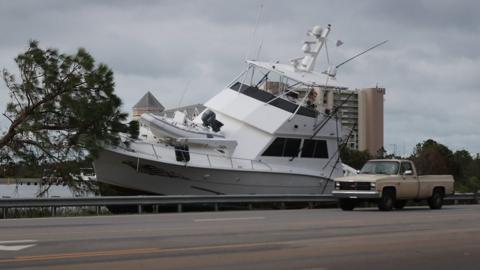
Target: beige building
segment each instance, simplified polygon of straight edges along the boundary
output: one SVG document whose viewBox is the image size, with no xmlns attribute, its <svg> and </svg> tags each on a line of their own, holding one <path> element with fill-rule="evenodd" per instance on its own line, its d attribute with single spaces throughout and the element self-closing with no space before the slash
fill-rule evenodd
<svg viewBox="0 0 480 270">
<path fill-rule="evenodd" d="M 319 103 L 327 113 L 333 111 L 335 107 L 339 107 L 339 117 L 341 118 L 342 126 L 350 136 L 346 145 L 352 149 L 361 150 L 366 150 L 372 155 L 376 155 L 378 150 L 383 146 L 384 140 L 383 109 L 385 88 L 368 88 L 357 90 L 352 90 L 345 88 L 333 88 L 325 90 L 320 90 L 319 95 Z"/>
<path fill-rule="evenodd" d="M 384 101 L 385 89 L 376 87 L 377 88 L 368 88 L 360 90 L 358 97 L 359 108 L 358 117 L 358 126 L 359 150 L 367 150 L 372 155 L 376 155 L 379 149 L 384 146 Z"/>
</svg>

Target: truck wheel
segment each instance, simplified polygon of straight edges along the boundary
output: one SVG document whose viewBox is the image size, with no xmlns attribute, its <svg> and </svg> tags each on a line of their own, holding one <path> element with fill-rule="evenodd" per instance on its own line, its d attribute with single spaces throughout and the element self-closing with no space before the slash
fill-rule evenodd
<svg viewBox="0 0 480 270">
<path fill-rule="evenodd" d="M 404 208 L 407 202 L 407 200 L 396 200 L 394 204 L 394 208 L 398 210 L 400 210 Z"/>
<path fill-rule="evenodd" d="M 428 200 L 428 204 L 431 209 L 441 209 L 443 204 L 443 193 L 441 190 L 437 189 L 435 189 L 432 196 Z"/>
<path fill-rule="evenodd" d="M 391 190 L 384 190 L 382 194 L 382 197 L 378 203 L 378 206 L 379 210 L 384 211 L 391 211 L 395 203 L 395 191 Z"/>
<path fill-rule="evenodd" d="M 350 211 L 354 209 L 355 207 L 355 200 L 351 199 L 339 199 L 339 205 L 342 210 L 346 211 Z"/>
</svg>

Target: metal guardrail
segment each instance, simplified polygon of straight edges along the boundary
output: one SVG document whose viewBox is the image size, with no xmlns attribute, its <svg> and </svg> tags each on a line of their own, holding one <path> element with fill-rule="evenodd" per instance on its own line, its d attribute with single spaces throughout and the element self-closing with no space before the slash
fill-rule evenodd
<svg viewBox="0 0 480 270">
<path fill-rule="evenodd" d="M 59 207 L 72 207 L 95 206 L 99 214 L 101 206 L 128 205 L 138 207 L 138 213 L 142 213 L 143 206 L 176 205 L 178 212 L 182 212 L 182 205 L 189 204 L 213 204 L 216 212 L 219 204 L 236 203 L 250 204 L 257 203 L 290 203 L 294 202 L 301 203 L 308 203 L 309 207 L 313 207 L 313 203 L 333 204 L 337 201 L 332 195 L 328 194 L 310 195 L 311 194 L 299 195 L 296 194 L 288 195 L 283 194 L 279 195 L 201 195 L 153 196 L 120 196 L 98 197 L 70 198 L 0 198 L 0 205 L 2 209 L 3 218 L 6 218 L 8 209 L 13 208 L 23 208 L 52 207 L 52 215 L 55 215 L 55 209 Z M 463 201 L 478 204 L 480 197 L 480 193 L 456 193 L 456 194 L 445 197 L 445 201 L 451 201 L 455 202 Z"/>
<path fill-rule="evenodd" d="M 475 204 L 478 204 L 480 200 L 480 193 L 476 192 L 478 193 L 456 193 L 452 195 L 448 196 L 443 199 L 446 201 L 470 201 Z"/>
<path fill-rule="evenodd" d="M 186 204 L 212 204 L 217 212 L 220 204 L 247 203 L 251 209 L 251 204 L 256 203 L 271 203 L 276 202 L 281 203 L 304 202 L 308 202 L 310 207 L 313 207 L 313 203 L 335 203 L 335 199 L 330 195 L 299 195 L 295 194 L 291 195 L 270 195 L 199 195 L 153 196 L 116 196 L 73 198 L 0 198 L 0 205 L 3 218 L 7 217 L 8 208 L 36 208 L 51 207 L 52 216 L 55 216 L 56 208 L 63 207 L 72 207 L 95 206 L 98 215 L 101 206 L 113 206 L 117 205 L 128 206 L 137 206 L 138 213 L 142 213 L 144 206 L 177 205 L 177 211 L 182 213 L 182 206 Z"/>
</svg>

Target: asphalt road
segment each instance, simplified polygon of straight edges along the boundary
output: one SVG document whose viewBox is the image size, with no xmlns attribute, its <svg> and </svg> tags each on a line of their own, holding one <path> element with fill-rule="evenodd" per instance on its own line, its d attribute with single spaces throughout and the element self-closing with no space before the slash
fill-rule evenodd
<svg viewBox="0 0 480 270">
<path fill-rule="evenodd" d="M 362 209 L 347 213 L 336 209 L 250 211 L 115 216 L 59 218 L 18 219 L 0 220 L 0 269 L 135 269 L 347 269 L 480 269 L 480 206 L 474 205 L 448 206 L 441 210 L 432 211 L 424 207 L 390 212 L 380 212 L 375 209 Z"/>
</svg>

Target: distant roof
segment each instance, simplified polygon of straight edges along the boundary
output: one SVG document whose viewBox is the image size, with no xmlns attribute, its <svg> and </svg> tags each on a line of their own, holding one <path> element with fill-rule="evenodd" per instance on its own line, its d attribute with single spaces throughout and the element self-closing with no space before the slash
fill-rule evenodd
<svg viewBox="0 0 480 270">
<path fill-rule="evenodd" d="M 174 112 L 177 111 L 186 112 L 188 117 L 190 118 L 194 118 L 196 115 L 196 114 L 200 113 L 207 108 L 204 105 L 200 104 L 192 104 L 194 105 L 190 105 L 176 108 L 170 109 L 163 111 L 161 115 L 164 115 L 169 117 L 173 117 Z"/>
<path fill-rule="evenodd" d="M 154 96 L 149 90 L 137 103 L 133 108 L 135 109 L 144 108 L 155 108 L 161 110 L 159 111 L 163 111 L 165 108 Z"/>
</svg>

